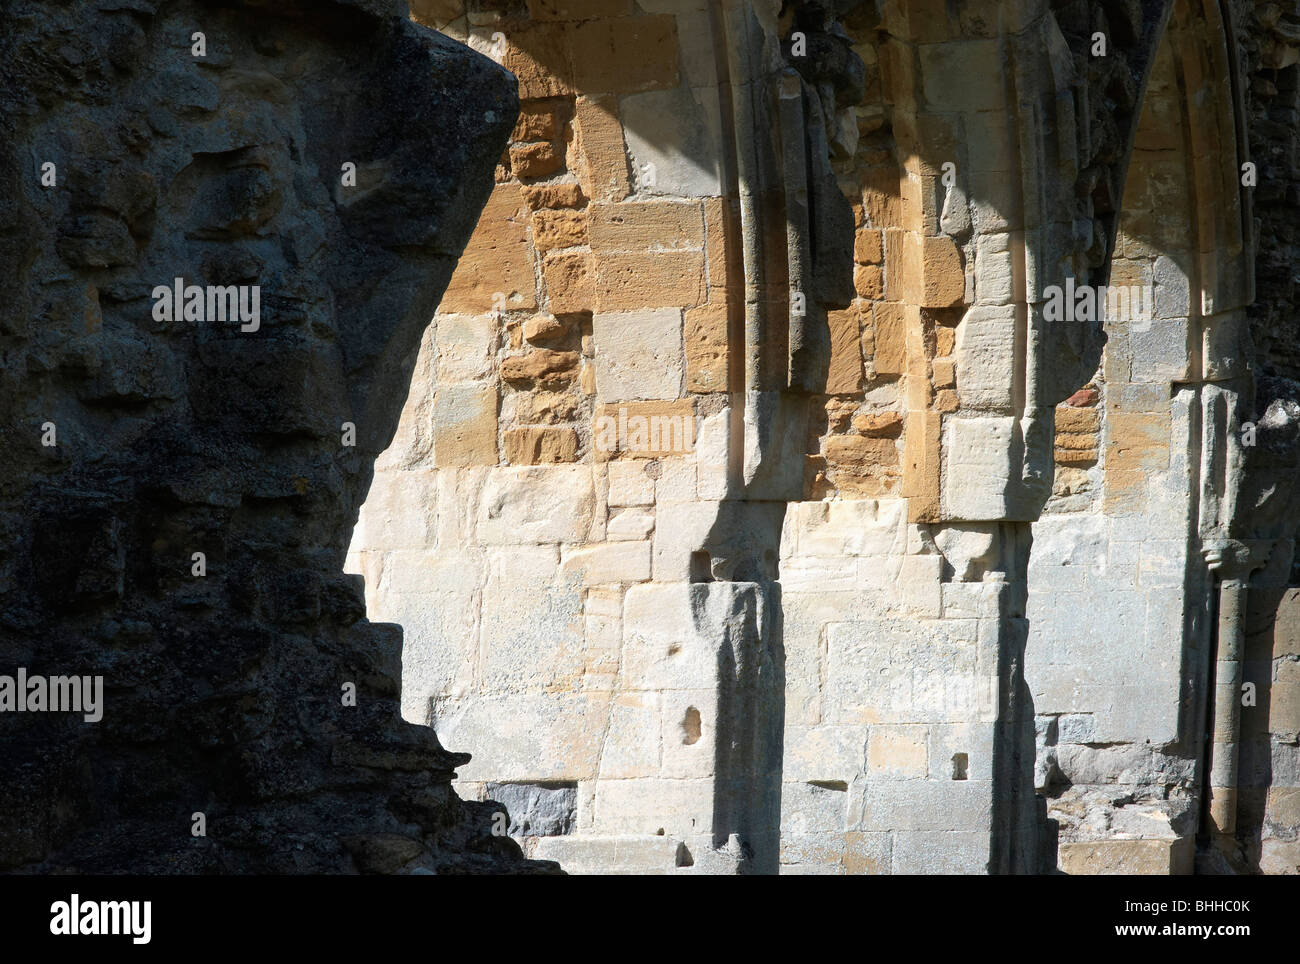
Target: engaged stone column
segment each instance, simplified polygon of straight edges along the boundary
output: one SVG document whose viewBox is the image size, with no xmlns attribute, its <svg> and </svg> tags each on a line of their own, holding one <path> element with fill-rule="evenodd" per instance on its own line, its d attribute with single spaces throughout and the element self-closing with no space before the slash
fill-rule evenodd
<svg viewBox="0 0 1300 964">
<path fill-rule="evenodd" d="M 1245 643 L 1244 617 L 1251 575 L 1267 561 L 1270 542 L 1241 542 L 1234 540 L 1213 540 L 1203 550 L 1207 564 L 1219 577 L 1219 604 L 1216 657 L 1214 667 L 1214 712 L 1210 753 L 1207 763 L 1206 787 L 1209 794 L 1209 816 L 1218 834 L 1230 835 L 1235 832 L 1237 806 L 1243 654 Z"/>
</svg>

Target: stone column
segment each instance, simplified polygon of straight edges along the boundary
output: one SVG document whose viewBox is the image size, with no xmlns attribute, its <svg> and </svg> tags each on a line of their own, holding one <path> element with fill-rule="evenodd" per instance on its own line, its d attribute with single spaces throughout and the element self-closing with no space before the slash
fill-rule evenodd
<svg viewBox="0 0 1300 964">
<path fill-rule="evenodd" d="M 1219 589 L 1216 652 L 1214 670 L 1212 740 L 1206 765 L 1205 785 L 1209 796 L 1209 816 L 1216 833 L 1229 836 L 1236 830 L 1238 767 L 1241 721 L 1241 694 L 1245 637 L 1244 615 L 1251 575 L 1267 561 L 1270 542 L 1221 539 L 1207 542 L 1203 554 L 1210 569 L 1218 575 Z"/>
</svg>

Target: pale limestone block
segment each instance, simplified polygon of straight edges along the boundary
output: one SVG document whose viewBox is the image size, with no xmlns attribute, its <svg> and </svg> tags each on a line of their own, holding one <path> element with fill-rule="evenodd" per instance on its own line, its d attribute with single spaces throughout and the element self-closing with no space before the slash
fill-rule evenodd
<svg viewBox="0 0 1300 964">
<path fill-rule="evenodd" d="M 621 646 L 622 634 L 621 619 L 605 615 L 585 615 L 584 620 L 584 637 L 587 650 L 617 654 Z"/>
<path fill-rule="evenodd" d="M 877 778 L 902 779 L 924 779 L 928 774 L 928 728 L 924 725 L 882 725 L 870 726 L 867 747 L 867 770 Z"/>
<path fill-rule="evenodd" d="M 822 785 L 804 782 L 786 781 L 782 788 L 781 813 L 782 836 L 806 834 L 838 834 L 842 843 L 842 834 L 846 827 L 848 794 L 845 787 Z"/>
<path fill-rule="evenodd" d="M 484 484 L 477 515 L 477 536 L 484 545 L 518 545 L 583 541 L 589 529 L 596 501 L 591 465 L 567 466 L 500 467 L 490 471 Z"/>
<path fill-rule="evenodd" d="M 1192 363 L 1192 342 L 1189 338 L 1190 321 L 1185 317 L 1153 319 L 1148 325 L 1131 325 L 1128 336 L 1130 349 L 1135 359 L 1134 370 L 1135 380 L 1161 384 L 1186 380 L 1189 376 Z"/>
<path fill-rule="evenodd" d="M 1260 869 L 1265 875 L 1300 874 L 1300 840 L 1290 841 L 1269 838 L 1261 843 Z"/>
<path fill-rule="evenodd" d="M 935 619 L 939 617 L 942 605 L 941 584 L 943 558 L 937 555 L 904 556 L 898 580 L 902 609 L 917 617 Z"/>
<path fill-rule="evenodd" d="M 481 638 L 481 688 L 487 693 L 522 693 L 542 690 L 578 689 L 584 668 L 582 594 L 577 587 L 553 584 L 556 573 L 553 547 L 517 548 L 494 558 L 482 595 Z"/>
<path fill-rule="evenodd" d="M 651 542 L 647 540 L 635 542 L 616 542 L 563 549 L 559 577 L 562 583 L 586 586 L 619 583 L 633 583 L 649 580 L 651 572 Z"/>
<path fill-rule="evenodd" d="M 928 727 L 929 733 L 928 759 L 929 763 L 928 779 L 936 781 L 950 780 L 954 777 L 955 757 L 959 754 L 964 755 L 967 779 L 971 781 L 988 783 L 992 779 L 993 753 L 995 726 L 989 723 L 963 722 L 932 724 Z"/>
<path fill-rule="evenodd" d="M 787 559 L 781 566 L 781 584 L 791 592 L 832 591 L 851 592 L 860 586 L 857 572 L 850 560 L 841 555 L 821 556 L 808 556 L 803 555 Z"/>
<path fill-rule="evenodd" d="M 690 555 L 702 547 L 713 528 L 718 517 L 719 503 L 707 502 L 658 503 L 656 510 L 656 524 L 653 542 L 653 578 L 659 582 L 687 581 L 691 575 Z"/>
<path fill-rule="evenodd" d="M 987 873 L 990 850 L 988 829 L 974 831 L 901 831 L 893 834 L 890 873 L 901 875 L 940 874 L 947 875 L 982 875 Z"/>
<path fill-rule="evenodd" d="M 1158 319 L 1180 319 L 1189 317 L 1191 300 L 1190 280 L 1187 272 L 1174 260 L 1166 255 L 1160 255 L 1152 265 L 1155 304 L 1154 316 Z"/>
<path fill-rule="evenodd" d="M 436 384 L 440 386 L 452 383 L 484 380 L 492 374 L 501 326 L 497 319 L 491 315 L 438 314 L 431 330 L 436 362 Z"/>
<path fill-rule="evenodd" d="M 497 427 L 498 391 L 494 382 L 466 382 L 439 385 L 432 401 L 433 423 L 433 461 L 438 468 L 497 465 Z"/>
<path fill-rule="evenodd" d="M 1014 475 L 1012 461 L 1015 453 L 1016 421 L 1013 417 L 950 418 L 945 421 L 945 467 L 943 508 L 945 516 L 954 520 L 977 521 L 1002 519 L 1007 515 L 1008 494 Z"/>
<path fill-rule="evenodd" d="M 620 588 L 596 587 L 587 591 L 584 611 L 586 615 L 596 617 L 610 617 L 620 619 L 622 615 L 624 592 Z"/>
<path fill-rule="evenodd" d="M 403 627 L 401 712 L 407 721 L 428 725 L 431 701 L 450 696 L 465 695 L 470 691 L 477 662 L 480 590 L 486 574 L 483 553 L 411 552 L 394 559 L 370 609 L 371 618 L 396 622 Z"/>
<path fill-rule="evenodd" d="M 903 553 L 906 542 L 906 500 L 898 497 L 856 502 L 842 500 L 830 503 L 828 521 L 832 527 L 847 522 L 843 551 L 855 556 L 886 556 Z"/>
<path fill-rule="evenodd" d="M 632 509 L 617 510 L 609 517 L 606 528 L 609 541 L 647 540 L 653 531 L 655 519 L 653 513 L 631 508 Z"/>
<path fill-rule="evenodd" d="M 997 555 L 1000 548 L 998 538 L 999 527 L 997 523 L 983 524 L 959 524 L 937 527 L 933 533 L 935 544 L 952 573 L 951 578 L 959 582 L 977 581 L 998 562 Z"/>
<path fill-rule="evenodd" d="M 659 693 L 634 692 L 615 694 L 610 705 L 610 720 L 600 757 L 599 780 L 657 776 L 660 768 Z"/>
<path fill-rule="evenodd" d="M 486 468 L 440 469 L 436 475 L 437 521 L 436 545 L 443 549 L 462 548 L 480 545 L 479 538 L 475 531 L 482 491 L 491 469 Z"/>
<path fill-rule="evenodd" d="M 704 500 L 720 500 L 727 497 L 729 491 L 731 439 L 730 426 L 730 408 L 725 408 L 721 411 L 701 419 L 696 441 L 695 455 L 697 486 L 697 497 Z"/>
<path fill-rule="evenodd" d="M 783 778 L 788 781 L 807 781 L 848 783 L 865 770 L 865 750 L 867 731 L 863 726 L 824 723 L 815 726 L 787 725 L 785 731 Z"/>
<path fill-rule="evenodd" d="M 930 620 L 877 618 L 830 624 L 826 630 L 827 648 L 824 693 L 826 719 L 841 723 L 920 723 L 973 719 L 986 699 L 987 680 L 978 658 L 978 628 L 976 620 Z"/>
<path fill-rule="evenodd" d="M 1120 544 L 1108 543 L 1109 532 L 1105 518 L 1101 515 L 1072 513 L 1058 516 L 1045 515 L 1033 524 L 1033 545 L 1029 561 L 1029 584 L 1032 590 L 1078 589 L 1093 579 L 1106 579 L 1108 553 L 1115 554 Z M 1136 543 L 1131 543 L 1132 563 L 1137 560 Z M 1050 606 L 1050 597 L 1043 601 Z"/>
<path fill-rule="evenodd" d="M 697 498 L 696 479 L 696 466 L 693 460 L 682 458 L 667 458 L 659 462 L 659 476 L 655 481 L 655 492 L 656 502 L 692 502 Z"/>
<path fill-rule="evenodd" d="M 780 874 L 805 876 L 820 875 L 842 875 L 845 844 L 844 832 L 810 832 L 786 831 L 783 826 L 780 841 Z"/>
<path fill-rule="evenodd" d="M 639 311 L 595 314 L 592 321 L 595 350 L 595 374 L 598 400 L 604 403 L 638 400 L 675 399 L 681 394 L 684 360 L 682 337 L 682 311 L 675 307 Z"/>
<path fill-rule="evenodd" d="M 533 782 L 590 779 L 595 776 L 608 714 L 609 695 L 605 693 L 530 693 L 504 696 L 477 694 L 463 700 L 441 700 L 435 709 L 434 724 L 441 743 L 450 749 L 474 748 L 473 761 L 458 769 L 461 779 L 503 782 Z"/>
<path fill-rule="evenodd" d="M 553 836 L 534 838 L 529 854 L 532 859 L 557 861 L 570 875 L 659 875 L 685 872 L 690 868 L 681 865 L 686 863 L 686 845 L 677 838 L 654 834 L 632 835 L 584 835 Z"/>
<path fill-rule="evenodd" d="M 612 507 L 637 506 L 651 505 L 654 501 L 654 481 L 645 471 L 647 464 L 641 460 L 612 461 L 607 466 L 608 476 L 608 504 Z"/>
<path fill-rule="evenodd" d="M 597 781 L 594 830 L 601 833 L 616 834 L 687 834 L 698 828 L 712 826 L 715 793 L 713 780 L 709 779 L 686 780 L 648 779 L 602 780 Z"/>
<path fill-rule="evenodd" d="M 977 238 L 975 263 L 975 293 L 977 303 L 981 305 L 1010 305 L 1014 298 L 1012 253 L 1009 234 L 982 234 Z"/>
<path fill-rule="evenodd" d="M 414 469 L 402 471 L 377 472 L 359 516 L 352 542 L 353 549 L 407 549 L 434 546 L 437 524 L 437 498 L 431 497 L 435 489 L 436 469 Z"/>
<path fill-rule="evenodd" d="M 681 86 L 668 90 L 623 96 L 620 107 L 638 194 L 686 197 L 716 197 L 722 194 L 718 165 L 721 123 L 715 76 L 706 87 Z"/>
<path fill-rule="evenodd" d="M 754 583 L 714 583 L 683 583 L 638 585 L 627 592 L 624 609 L 624 645 L 623 672 L 629 689 L 663 690 L 692 690 L 731 683 L 719 677 L 719 648 L 755 647 L 762 642 L 759 630 L 763 616 L 760 592 Z"/>
<path fill-rule="evenodd" d="M 974 583 L 943 583 L 942 588 L 942 610 L 941 614 L 943 619 L 962 619 L 997 618 L 1001 613 L 1006 583 L 996 582 L 976 582 Z"/>
<path fill-rule="evenodd" d="M 394 550 L 387 554 L 381 578 L 376 585 L 379 595 L 384 598 L 400 595 L 421 595 L 450 593 L 471 595 L 479 591 L 487 573 L 487 556 L 480 550 L 469 550 L 446 552 L 424 549 Z M 382 616 L 377 612 L 373 616 Z"/>
<path fill-rule="evenodd" d="M 902 559 L 897 557 L 873 557 L 858 557 L 855 561 L 855 587 L 860 590 L 867 590 L 879 594 L 878 599 L 883 608 L 897 607 L 900 603 L 896 589 L 897 571 L 901 569 Z"/>
<path fill-rule="evenodd" d="M 843 620 L 845 613 L 867 608 L 871 601 L 852 594 L 822 591 L 794 592 L 783 584 L 782 602 L 783 616 L 782 632 L 785 651 L 785 676 L 786 680 L 785 717 L 787 724 L 815 724 L 822 721 L 822 679 L 823 673 L 822 638 L 829 624 Z"/>
<path fill-rule="evenodd" d="M 660 776 L 667 778 L 705 778 L 714 774 L 717 745 L 717 689 L 698 689 L 694 690 L 671 690 L 661 693 L 660 743 L 662 751 Z"/>
<path fill-rule="evenodd" d="M 869 831 L 983 831 L 986 835 L 991 824 L 992 790 L 990 784 L 968 781 L 896 780 L 877 778 L 866 783 L 861 822 L 861 829 Z"/>
<path fill-rule="evenodd" d="M 1016 307 L 1012 305 L 978 305 L 969 309 L 957 329 L 956 348 L 958 390 L 963 408 L 985 411 L 1008 411 L 1013 408 L 1016 376 Z"/>
</svg>

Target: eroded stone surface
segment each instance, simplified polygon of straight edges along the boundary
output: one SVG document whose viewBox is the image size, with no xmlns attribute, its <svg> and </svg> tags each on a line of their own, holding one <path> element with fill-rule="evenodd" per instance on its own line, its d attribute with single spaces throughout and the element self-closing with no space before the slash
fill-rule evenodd
<svg viewBox="0 0 1300 964">
<path fill-rule="evenodd" d="M 103 675 L 103 721 L 89 725 L 73 714 L 3 714 L 0 865 L 15 870 L 168 872 L 533 871 L 510 840 L 490 835 L 491 804 L 460 802 L 449 780 L 469 756 L 444 750 L 432 731 L 399 719 L 401 628 L 366 622 L 360 580 L 341 572 L 348 537 L 377 456 L 392 440 L 421 336 L 491 188 L 491 172 L 518 110 L 511 78 L 462 47 L 407 22 L 404 4 L 367 0 L 259 5 L 143 1 L 127 3 L 10 4 L 3 42 L 3 309 L 3 442 L 8 464 L 0 477 L 2 648 L 6 673 Z M 152 290 L 182 276 L 187 284 L 261 286 L 258 323 L 159 319 Z M 206 819 L 206 836 L 190 835 L 197 813 Z M 57 173 L 48 187 L 39 180 L 46 161 Z M 344 164 L 355 165 L 355 187 L 344 183 Z"/>
</svg>

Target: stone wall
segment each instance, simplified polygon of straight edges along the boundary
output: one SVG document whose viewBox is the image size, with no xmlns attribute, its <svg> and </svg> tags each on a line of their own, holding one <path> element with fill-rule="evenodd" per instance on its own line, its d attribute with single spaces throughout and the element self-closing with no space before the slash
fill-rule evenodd
<svg viewBox="0 0 1300 964">
<path fill-rule="evenodd" d="M 577 871 L 870 873 L 1190 871 L 1195 839 L 1240 869 L 1261 826 L 1276 870 L 1295 840 L 1283 795 L 1243 790 L 1240 831 L 1205 809 L 1213 762 L 1199 748 L 1225 716 L 1222 632 L 1211 618 L 1225 585 L 1224 540 L 1281 540 L 1265 574 L 1277 581 L 1287 522 L 1260 529 L 1240 438 L 1254 386 L 1247 372 L 1252 230 L 1231 36 L 1217 3 L 723 3 L 671 0 L 596 3 L 417 4 L 416 16 L 494 57 L 520 76 L 523 113 L 497 171 L 497 188 L 421 349 L 397 441 L 382 458 L 349 561 L 366 579 L 369 610 L 408 627 L 402 712 L 477 755 L 459 774 L 463 792 L 512 800 L 512 827 L 527 849 Z M 1107 284 L 1151 289 L 1151 317 L 1060 319 L 1048 309 L 1050 288 Z M 1247 715 L 1216 758 L 1256 773 L 1261 745 L 1274 747 L 1256 786 L 1287 787 L 1286 725 Z M 1276 623 L 1246 620 L 1254 644 Z M 1219 808 L 1239 787 L 1213 783 Z"/>
<path fill-rule="evenodd" d="M 450 780 L 467 755 L 445 751 L 432 731 L 399 719 L 401 628 L 366 621 L 360 580 L 341 571 L 348 537 L 377 456 L 391 442 L 411 369 L 408 361 L 491 189 L 491 171 L 518 108 L 510 76 L 481 57 L 406 20 L 405 5 L 364 0 L 266 5 L 143 0 L 129 3 L 7 3 L 0 47 L 0 356 L 0 434 L 7 460 L 0 478 L 0 654 L 6 684 L 0 738 L 0 869 L 35 872 L 136 873 L 530 872 L 555 868 L 524 861 L 515 843 L 490 833 L 493 807 L 457 799 Z M 14 673 L 35 678 L 81 676 L 102 681 L 98 720 L 67 712 L 14 712 Z M 206 286 L 238 287 L 248 315 L 203 317 L 216 299 Z M 182 314 L 158 310 L 173 286 L 199 286 Z"/>
</svg>

